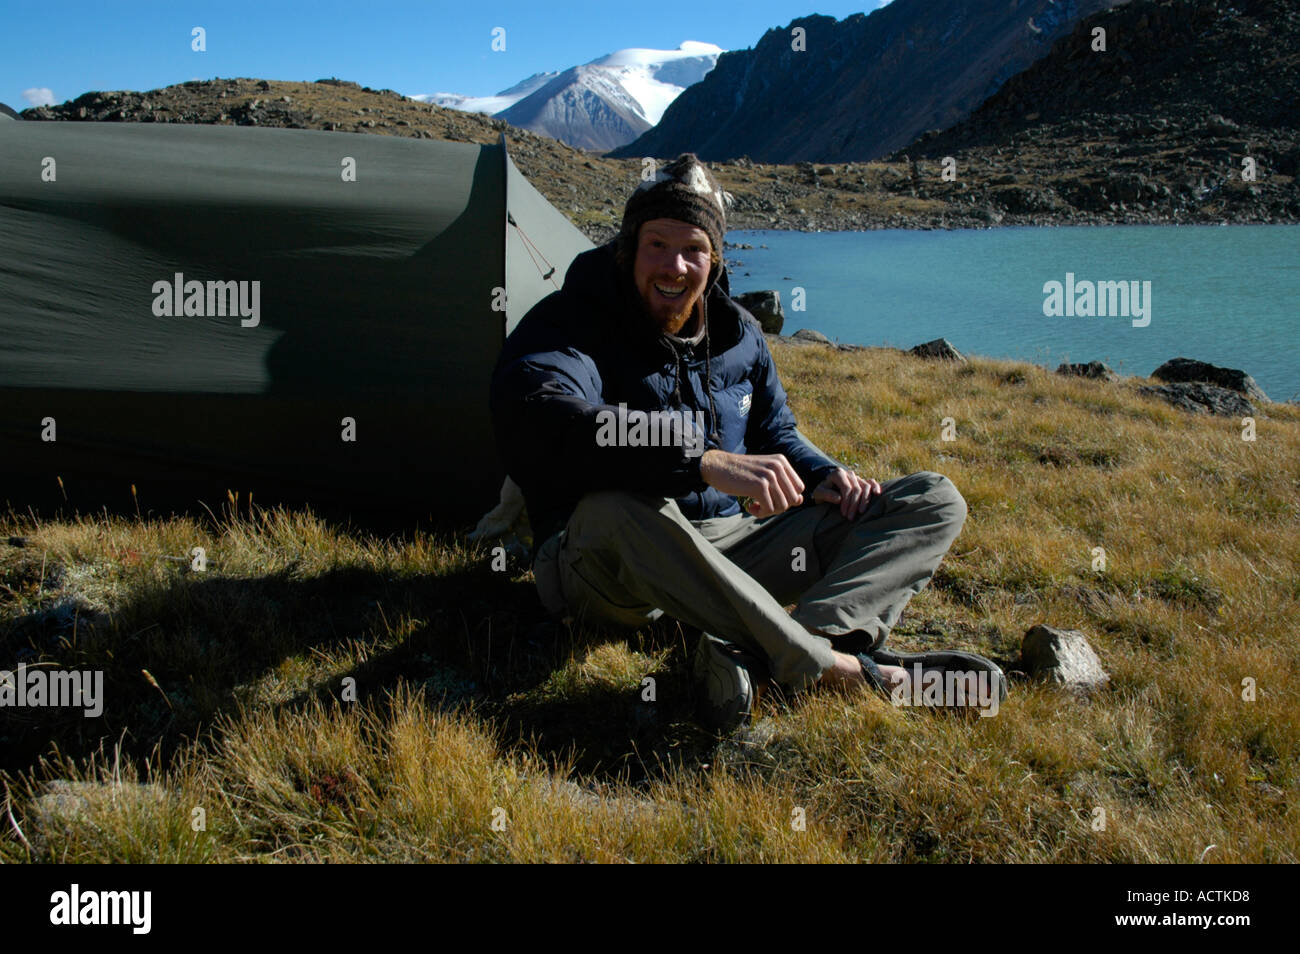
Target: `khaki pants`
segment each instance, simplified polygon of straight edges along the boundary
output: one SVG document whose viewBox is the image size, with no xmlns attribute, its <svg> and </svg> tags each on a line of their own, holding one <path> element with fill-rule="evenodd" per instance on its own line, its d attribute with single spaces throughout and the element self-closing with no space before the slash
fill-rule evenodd
<svg viewBox="0 0 1300 954">
<path fill-rule="evenodd" d="M 569 612 L 579 619 L 634 627 L 666 615 L 763 656 L 777 681 L 795 692 L 809 686 L 832 664 L 830 636 L 862 630 L 881 645 L 911 597 L 925 587 L 965 520 L 966 504 L 952 483 L 940 474 L 919 472 L 882 483 L 882 492 L 856 520 L 844 520 L 837 506 L 818 503 L 759 520 L 747 514 L 696 521 L 687 521 L 674 500 L 618 491 L 602 491 L 583 496 L 565 530 L 542 543 L 534 568 L 541 602 L 553 613 Z M 798 602 L 791 614 L 782 605 Z"/>
</svg>

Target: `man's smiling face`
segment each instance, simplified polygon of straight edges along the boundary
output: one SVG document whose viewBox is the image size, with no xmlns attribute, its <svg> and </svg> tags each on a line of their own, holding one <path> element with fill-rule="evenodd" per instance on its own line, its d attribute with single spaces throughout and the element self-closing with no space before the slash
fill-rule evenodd
<svg viewBox="0 0 1300 954">
<path fill-rule="evenodd" d="M 645 222 L 640 229 L 633 273 L 634 283 L 649 313 L 662 331 L 676 335 L 687 323 L 706 286 L 711 268 L 711 244 L 707 233 L 702 229 L 675 219 L 660 218 Z"/>
</svg>

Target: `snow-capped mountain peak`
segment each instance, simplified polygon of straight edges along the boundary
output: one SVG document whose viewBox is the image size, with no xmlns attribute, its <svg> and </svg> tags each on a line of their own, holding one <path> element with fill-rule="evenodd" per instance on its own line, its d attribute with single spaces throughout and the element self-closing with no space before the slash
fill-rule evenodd
<svg viewBox="0 0 1300 954">
<path fill-rule="evenodd" d="M 711 43 L 685 41 L 675 51 L 628 47 L 562 71 L 535 74 L 494 96 L 474 97 L 451 93 L 422 94 L 411 98 L 451 108 L 486 113 L 582 148 L 608 150 L 631 141 L 658 122 L 672 101 L 687 87 L 701 80 L 714 66 L 723 49 Z"/>
<path fill-rule="evenodd" d="M 712 69 L 723 49 L 713 44 L 687 41 L 674 51 L 667 51 L 638 48 L 623 49 L 593 60 L 587 66 L 612 71 L 617 80 L 641 105 L 643 114 L 651 126 L 656 125 L 669 105 L 682 90 L 700 80 Z"/>
</svg>

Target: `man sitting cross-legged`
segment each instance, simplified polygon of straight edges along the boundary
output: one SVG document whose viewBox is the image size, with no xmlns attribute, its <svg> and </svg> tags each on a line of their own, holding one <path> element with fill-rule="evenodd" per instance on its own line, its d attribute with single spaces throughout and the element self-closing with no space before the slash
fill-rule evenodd
<svg viewBox="0 0 1300 954">
<path fill-rule="evenodd" d="M 889 692 L 904 676 L 881 646 L 910 598 L 926 585 L 965 520 L 966 504 L 949 479 L 924 471 L 880 483 L 860 476 L 823 454 L 798 431 L 760 327 L 730 296 L 721 254 L 725 225 L 724 194 L 703 165 L 687 153 L 641 184 L 628 199 L 618 239 L 575 258 L 560 290 L 537 304 L 507 339 L 492 381 L 492 411 L 498 444 L 508 471 L 523 491 L 537 544 L 534 567 L 539 593 L 547 609 L 633 626 L 666 614 L 703 631 L 694 665 L 705 691 L 709 721 L 725 727 L 747 719 L 761 669 L 789 692 L 818 685 Z M 662 433 L 629 419 L 652 413 L 681 417 Z"/>
</svg>

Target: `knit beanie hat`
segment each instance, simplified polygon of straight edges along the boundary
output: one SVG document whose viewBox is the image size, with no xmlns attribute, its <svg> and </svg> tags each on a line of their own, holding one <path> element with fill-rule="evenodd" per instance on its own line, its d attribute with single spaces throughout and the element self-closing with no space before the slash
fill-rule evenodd
<svg viewBox="0 0 1300 954">
<path fill-rule="evenodd" d="M 676 219 L 698 227 L 708 234 L 713 251 L 721 258 L 726 227 L 725 205 L 732 197 L 724 192 L 707 169 L 693 153 L 683 153 L 671 162 L 657 169 L 653 178 L 640 183 L 627 202 L 618 239 L 621 260 L 629 267 L 635 257 L 639 228 L 644 222 L 660 218 Z"/>
</svg>

